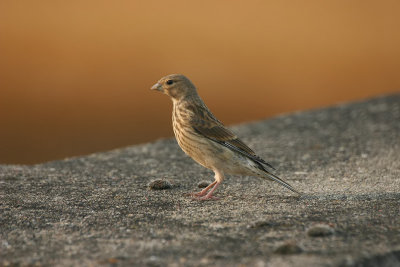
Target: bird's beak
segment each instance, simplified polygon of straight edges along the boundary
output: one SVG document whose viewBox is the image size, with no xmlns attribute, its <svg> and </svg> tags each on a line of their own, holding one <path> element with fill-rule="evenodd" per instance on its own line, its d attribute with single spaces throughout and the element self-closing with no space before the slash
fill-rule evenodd
<svg viewBox="0 0 400 267">
<path fill-rule="evenodd" d="M 161 84 L 157 83 L 155 84 L 151 87 L 151 91 L 152 90 L 162 91 L 162 87 Z"/>
</svg>

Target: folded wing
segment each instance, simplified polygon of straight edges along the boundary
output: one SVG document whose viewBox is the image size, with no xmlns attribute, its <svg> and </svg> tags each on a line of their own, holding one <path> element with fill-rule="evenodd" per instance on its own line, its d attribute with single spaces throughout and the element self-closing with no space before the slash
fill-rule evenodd
<svg viewBox="0 0 400 267">
<path fill-rule="evenodd" d="M 198 133 L 209 139 L 222 145 L 247 157 L 255 162 L 259 164 L 263 164 L 275 170 L 275 168 L 261 158 L 257 156 L 253 150 L 251 149 L 244 143 L 231 131 L 224 126 L 206 107 L 198 106 L 187 107 L 188 109 L 195 113 L 191 122 L 193 129 Z"/>
</svg>

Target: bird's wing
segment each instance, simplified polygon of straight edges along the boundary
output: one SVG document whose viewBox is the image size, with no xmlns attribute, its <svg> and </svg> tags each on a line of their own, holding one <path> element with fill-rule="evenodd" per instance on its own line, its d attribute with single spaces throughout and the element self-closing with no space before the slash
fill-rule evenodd
<svg viewBox="0 0 400 267">
<path fill-rule="evenodd" d="M 196 132 L 209 139 L 222 145 L 247 157 L 258 163 L 264 164 L 271 168 L 275 170 L 275 168 L 271 165 L 256 155 L 254 151 L 251 149 L 244 143 L 231 131 L 224 126 L 206 107 L 198 106 L 192 106 L 187 108 L 192 111 L 194 114 L 191 121 L 191 125 Z"/>
</svg>

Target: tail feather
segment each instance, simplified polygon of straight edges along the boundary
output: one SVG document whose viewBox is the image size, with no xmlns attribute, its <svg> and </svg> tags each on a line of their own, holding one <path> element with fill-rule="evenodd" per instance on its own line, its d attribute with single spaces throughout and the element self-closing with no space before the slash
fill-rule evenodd
<svg viewBox="0 0 400 267">
<path fill-rule="evenodd" d="M 276 182 L 277 182 L 288 189 L 298 194 L 298 195 L 302 195 L 301 193 L 294 189 L 291 185 L 284 181 L 282 179 L 275 175 L 267 171 L 266 170 L 263 174 L 268 178 Z"/>
</svg>

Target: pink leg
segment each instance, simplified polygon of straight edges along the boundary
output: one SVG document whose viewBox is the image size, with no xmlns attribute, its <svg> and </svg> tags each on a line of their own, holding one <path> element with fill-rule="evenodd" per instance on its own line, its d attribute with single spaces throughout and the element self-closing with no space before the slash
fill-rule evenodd
<svg viewBox="0 0 400 267">
<path fill-rule="evenodd" d="M 199 200 L 204 200 L 217 199 L 219 199 L 215 197 L 214 198 L 213 193 L 218 187 L 224 179 L 224 177 L 223 173 L 217 170 L 214 170 L 215 174 L 215 181 L 204 189 L 204 190 L 201 191 L 199 195 L 197 195 Z M 206 192 L 209 190 L 210 190 L 208 193 Z"/>
<path fill-rule="evenodd" d="M 215 197 L 212 195 L 213 193 L 217 188 L 221 182 L 216 182 L 215 186 L 214 186 L 208 194 L 204 196 L 199 198 L 201 200 L 206 200 L 217 199 L 219 198 Z"/>
<path fill-rule="evenodd" d="M 193 193 L 193 196 L 200 197 L 205 196 L 207 194 L 208 190 L 209 190 L 218 182 L 216 181 L 215 181 L 209 185 L 201 191 L 197 193 Z"/>
</svg>

